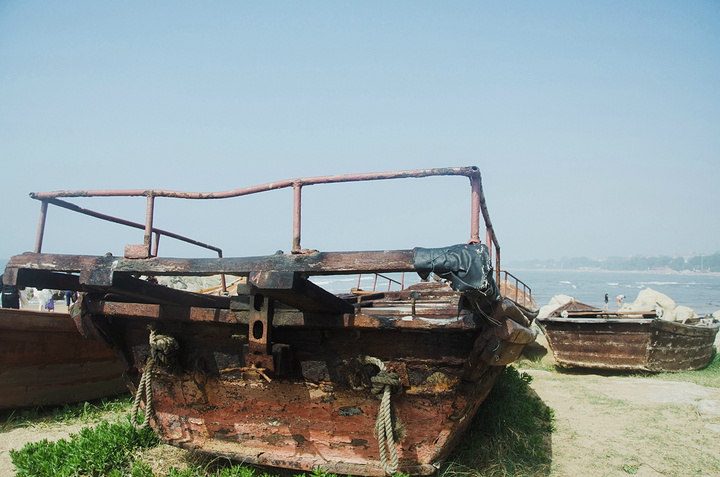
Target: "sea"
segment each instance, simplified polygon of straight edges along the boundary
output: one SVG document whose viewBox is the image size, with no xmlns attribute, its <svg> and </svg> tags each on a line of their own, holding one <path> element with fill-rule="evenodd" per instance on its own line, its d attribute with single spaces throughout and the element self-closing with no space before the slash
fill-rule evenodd
<svg viewBox="0 0 720 477">
<path fill-rule="evenodd" d="M 676 304 L 691 307 L 700 317 L 720 310 L 720 275 L 708 273 L 688 273 L 645 271 L 556 270 L 512 270 L 511 273 L 527 284 L 531 288 L 533 296 L 540 307 L 547 305 L 552 297 L 559 294 L 568 295 L 581 302 L 601 308 L 604 304 L 604 295 L 608 293 L 612 310 L 618 295 L 625 295 L 624 303 L 632 303 L 640 291 L 649 288 L 662 293 L 674 300 Z"/>
<path fill-rule="evenodd" d="M 640 291 L 649 288 L 662 293 L 674 300 L 676 304 L 690 307 L 701 317 L 720 310 L 720 275 L 709 273 L 687 273 L 648 271 L 557 270 L 533 270 L 511 269 L 511 273 L 531 288 L 532 295 L 540 307 L 547 305 L 554 295 L 568 295 L 583 303 L 602 308 L 605 294 L 609 294 L 610 310 L 615 306 L 617 295 L 625 295 L 624 303 L 632 303 Z M 392 290 L 397 290 L 400 286 L 381 277 L 375 284 L 374 275 L 369 274 L 361 277 L 359 281 L 357 276 L 337 277 L 316 277 L 312 279 L 315 283 L 334 293 L 348 292 L 353 286 L 372 291 L 374 285 L 378 291 L 388 290 L 388 284 Z M 407 273 L 404 279 L 404 286 L 419 282 L 417 275 Z M 388 274 L 387 278 L 391 278 L 399 282 L 403 280 L 399 274 Z"/>
</svg>

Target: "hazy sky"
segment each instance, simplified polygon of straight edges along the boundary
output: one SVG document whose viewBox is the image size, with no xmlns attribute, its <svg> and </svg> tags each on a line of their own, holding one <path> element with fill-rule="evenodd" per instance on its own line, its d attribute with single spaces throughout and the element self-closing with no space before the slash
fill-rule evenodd
<svg viewBox="0 0 720 477">
<path fill-rule="evenodd" d="M 652 254 L 714 253 L 720 250 L 720 9 L 718 1 L 668 2 L 602 2 L 194 2 L 0 1 L 0 151 L 3 220 L 0 259 L 33 249 L 40 207 L 27 193 L 65 189 L 168 189 L 188 191 L 221 191 L 297 177 L 477 164 L 481 171 L 488 205 L 505 260 L 575 256 L 601 257 Z M 366 250 L 441 246 L 468 240 L 470 185 L 464 177 L 307 188 L 303 190 L 303 247 L 325 250 Z M 291 190 L 264 193 L 252 198 L 193 203 L 176 199 L 158 199 L 155 225 L 222 247 L 226 256 L 269 254 L 292 247 Z M 104 224 L 50 207 L 43 251 L 55 253 L 121 254 L 126 243 L 142 243 L 142 232 Z M 80 205 L 143 223 L 145 200 L 75 200 Z M 162 239 L 161 255 L 209 256 L 213 254 Z"/>
</svg>

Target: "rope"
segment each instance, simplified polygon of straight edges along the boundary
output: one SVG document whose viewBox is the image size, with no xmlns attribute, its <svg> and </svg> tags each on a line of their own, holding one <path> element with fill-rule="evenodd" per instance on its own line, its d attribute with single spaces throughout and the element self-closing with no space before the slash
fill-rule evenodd
<svg viewBox="0 0 720 477">
<path fill-rule="evenodd" d="M 151 375 L 156 362 L 167 368 L 174 364 L 175 355 L 179 347 L 178 343 L 173 337 L 157 333 L 156 328 L 151 328 L 150 332 L 149 341 L 151 352 L 151 357 L 147 360 L 145 368 L 139 382 L 131 411 L 131 421 L 136 430 L 140 430 L 146 428 L 149 424 L 150 416 L 152 412 L 152 388 Z M 145 394 L 145 413 L 143 423 L 137 424 L 137 417 L 138 411 L 143 394 Z"/>
<path fill-rule="evenodd" d="M 173 337 L 157 333 L 155 329 L 151 327 L 149 340 L 152 358 L 164 367 L 169 368 L 174 362 L 175 355 L 179 348 L 177 341 Z"/>
<path fill-rule="evenodd" d="M 386 473 L 391 475 L 397 473 L 398 469 L 398 458 L 396 450 L 394 433 L 392 419 L 392 413 L 390 397 L 393 387 L 397 390 L 401 389 L 402 385 L 397 373 L 388 373 L 383 362 L 376 358 L 365 355 L 364 360 L 365 364 L 372 364 L 379 368 L 380 372 L 371 378 L 372 384 L 371 390 L 381 401 L 375 428 L 379 446 L 380 461 L 383 469 Z M 388 463 L 388 452 L 390 460 Z"/>
<path fill-rule="evenodd" d="M 137 430 L 145 429 L 149 424 L 150 416 L 152 408 L 152 396 L 151 373 L 155 363 L 154 358 L 149 358 L 146 364 L 145 369 L 141 377 L 135 396 L 134 402 L 131 411 L 131 420 L 133 427 Z M 146 395 L 144 421 L 140 424 L 137 423 L 137 416 L 139 407 L 143 393 Z"/>
</svg>

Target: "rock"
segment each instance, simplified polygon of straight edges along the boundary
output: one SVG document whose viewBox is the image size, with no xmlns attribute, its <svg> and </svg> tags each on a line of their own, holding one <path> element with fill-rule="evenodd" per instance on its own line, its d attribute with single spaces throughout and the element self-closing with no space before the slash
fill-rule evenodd
<svg viewBox="0 0 720 477">
<path fill-rule="evenodd" d="M 716 400 L 706 399 L 700 399 L 697 405 L 697 411 L 699 416 L 703 419 L 709 419 L 720 418 L 720 401 Z"/>
<path fill-rule="evenodd" d="M 621 307 L 621 311 L 650 312 L 657 311 L 660 318 L 667 321 L 678 321 L 676 314 L 676 303 L 666 295 L 647 287 L 645 290 L 640 291 L 636 299 L 633 303 L 627 304 Z"/>
<path fill-rule="evenodd" d="M 538 314 L 538 318 L 546 318 L 551 312 L 564 305 L 574 300 L 574 298 L 566 295 L 556 295 L 550 299 L 549 304 L 541 308 Z"/>
<path fill-rule="evenodd" d="M 678 306 L 675 310 L 675 321 L 681 322 L 685 322 L 694 318 L 699 318 L 694 312 L 694 310 L 686 306 Z"/>
</svg>

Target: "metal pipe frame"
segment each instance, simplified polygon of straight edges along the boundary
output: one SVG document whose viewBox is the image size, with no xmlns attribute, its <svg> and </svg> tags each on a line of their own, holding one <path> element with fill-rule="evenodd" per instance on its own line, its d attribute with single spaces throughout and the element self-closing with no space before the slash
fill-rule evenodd
<svg viewBox="0 0 720 477">
<path fill-rule="evenodd" d="M 226 199 L 268 191 L 293 187 L 293 253 L 301 253 L 301 197 L 302 187 L 311 185 L 350 182 L 411 178 L 421 178 L 435 176 L 467 176 L 471 182 L 471 205 L 470 238 L 467 243 L 479 243 L 479 216 L 482 215 L 486 228 L 486 238 L 492 261 L 493 247 L 495 251 L 495 267 L 499 274 L 500 264 L 500 247 L 492 225 L 482 189 L 480 170 L 475 166 L 382 172 L 323 176 L 285 180 L 249 187 L 219 192 L 186 192 L 154 189 L 140 190 L 83 190 L 30 193 L 31 198 L 43 201 L 43 205 L 36 244 L 36 252 L 40 251 L 44 231 L 47 203 L 52 203 L 66 208 L 114 222 L 135 227 L 135 223 L 80 208 L 64 201 L 59 201 L 58 198 L 81 197 L 124 197 L 143 196 L 147 197 L 146 221 L 142 227 L 145 231 L 144 244 L 149 253 L 157 254 L 158 236 L 155 242 L 155 251 L 151 250 L 151 236 L 154 232 L 217 251 L 220 249 L 175 234 L 152 227 L 155 197 L 191 199 Z"/>
</svg>

